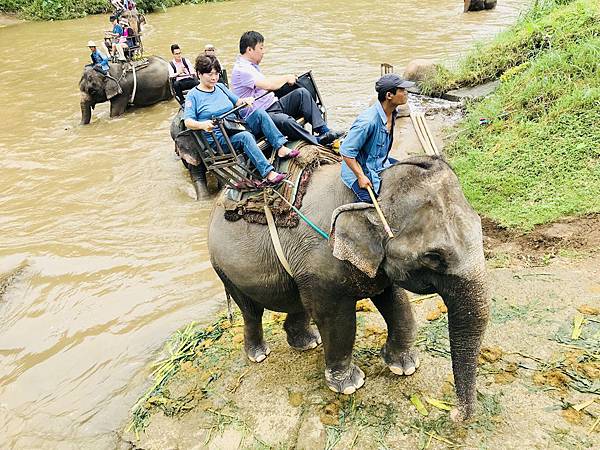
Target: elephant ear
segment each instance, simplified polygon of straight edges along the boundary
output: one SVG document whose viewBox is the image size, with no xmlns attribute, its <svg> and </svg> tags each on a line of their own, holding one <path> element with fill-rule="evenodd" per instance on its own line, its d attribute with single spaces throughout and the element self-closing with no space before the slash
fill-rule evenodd
<svg viewBox="0 0 600 450">
<path fill-rule="evenodd" d="M 107 99 L 109 100 L 122 92 L 118 83 L 114 79 L 106 77 L 105 82 L 105 91 Z"/>
<path fill-rule="evenodd" d="M 371 278 L 374 278 L 384 257 L 384 244 L 381 224 L 379 224 L 372 205 L 364 203 L 355 203 L 340 211 L 341 207 L 334 211 L 330 239 L 330 245 L 333 249 L 333 256 L 338 259 L 347 261 Z"/>
</svg>

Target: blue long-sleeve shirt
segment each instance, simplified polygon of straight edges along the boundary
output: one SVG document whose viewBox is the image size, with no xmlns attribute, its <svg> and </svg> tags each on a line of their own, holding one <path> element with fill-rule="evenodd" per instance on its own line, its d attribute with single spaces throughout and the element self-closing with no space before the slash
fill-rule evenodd
<svg viewBox="0 0 600 450">
<path fill-rule="evenodd" d="M 108 57 L 104 55 L 97 49 L 93 52 L 92 52 L 90 56 L 93 64 L 97 64 L 101 66 L 102 70 L 107 74 L 109 70 L 109 66 Z"/>
<path fill-rule="evenodd" d="M 375 104 L 360 114 L 351 127 L 340 148 L 340 152 L 343 156 L 356 159 L 365 174 L 370 180 L 373 185 L 375 193 L 379 193 L 380 185 L 380 172 L 391 165 L 388 157 L 393 141 L 393 135 L 386 130 L 387 118 L 380 102 L 376 100 Z M 357 177 L 344 161 L 342 162 L 341 177 L 345 185 L 351 188 Z M 395 111 L 392 115 L 392 134 L 396 114 Z"/>
</svg>

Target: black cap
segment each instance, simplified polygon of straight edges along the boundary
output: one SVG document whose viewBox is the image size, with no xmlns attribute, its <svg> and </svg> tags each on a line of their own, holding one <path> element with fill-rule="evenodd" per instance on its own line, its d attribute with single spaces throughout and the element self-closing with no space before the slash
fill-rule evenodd
<svg viewBox="0 0 600 450">
<path fill-rule="evenodd" d="M 415 86 L 415 83 L 410 81 L 405 80 L 398 75 L 393 73 L 383 75 L 376 83 L 375 86 L 375 90 L 379 93 L 388 91 L 395 88 L 402 88 L 406 89 Z"/>
</svg>

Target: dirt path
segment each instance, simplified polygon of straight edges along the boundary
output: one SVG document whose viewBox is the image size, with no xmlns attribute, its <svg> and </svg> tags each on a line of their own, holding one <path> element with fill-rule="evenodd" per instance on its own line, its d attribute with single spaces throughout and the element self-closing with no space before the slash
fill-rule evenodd
<svg viewBox="0 0 600 450">
<path fill-rule="evenodd" d="M 541 227 L 528 234 L 510 232 L 484 221 L 485 242 L 492 296 L 492 314 L 481 357 L 478 379 L 479 411 L 476 420 L 462 427 L 450 423 L 447 413 L 435 400 L 454 403 L 446 319 L 439 296 L 414 297 L 414 309 L 420 331 L 417 339 L 422 365 L 412 377 L 399 377 L 391 373 L 378 355 L 386 336 L 384 321 L 368 301 L 359 303 L 357 339 L 353 356 L 368 377 L 365 386 L 352 396 L 343 396 L 327 390 L 323 379 L 324 361 L 321 347 L 303 354 L 288 347 L 282 328 L 283 315 L 268 313 L 265 318 L 265 334 L 273 353 L 261 364 L 250 363 L 243 354 L 241 320 L 238 313 L 232 325 L 224 316 L 207 329 L 187 330 L 193 345 L 177 371 L 139 405 L 135 423 L 148 425 L 138 440 L 132 431 L 119 433 L 118 443 L 121 448 L 165 449 L 294 448 L 310 449 L 441 448 L 591 448 L 598 445 L 600 428 L 600 216 L 592 216 Z M 407 118 L 398 122 L 394 155 L 399 156 L 420 153 L 419 144 Z M 440 147 L 448 133 L 443 128 L 456 119 L 455 112 L 445 110 L 428 117 Z M 581 336 L 572 340 L 574 323 L 581 323 Z M 183 334 L 171 346 L 177 349 L 185 340 Z M 424 407 L 420 413 L 414 405 L 420 400 Z"/>
<path fill-rule="evenodd" d="M 580 260 L 560 257 L 543 267 L 516 266 L 489 270 L 493 302 L 491 320 L 484 344 L 478 379 L 480 412 L 476 420 L 465 427 L 455 427 L 448 419 L 448 413 L 426 403 L 425 396 L 453 403 L 452 377 L 448 349 L 446 315 L 438 311 L 439 298 L 434 297 L 415 302 L 414 308 L 420 329 L 417 347 L 421 349 L 421 367 L 412 377 L 397 377 L 388 370 L 377 353 L 385 337 L 384 323 L 368 302 L 361 307 L 355 352 L 355 358 L 367 375 L 367 383 L 355 395 L 348 397 L 330 392 L 323 382 L 323 355 L 321 348 L 305 353 L 294 351 L 287 344 L 281 326 L 282 315 L 267 315 L 267 338 L 273 353 L 261 364 L 250 363 L 242 353 L 241 323 L 238 318 L 232 327 L 227 327 L 218 341 L 202 345 L 195 360 L 183 364 L 182 370 L 167 383 L 164 395 L 151 399 L 153 413 L 146 431 L 138 442 L 131 432 L 124 439 L 143 449 L 188 448 L 352 448 L 443 448 L 459 445 L 471 448 L 588 448 L 598 441 L 600 426 L 589 432 L 600 414 L 600 316 L 586 314 L 580 339 L 570 340 L 574 318 L 582 312 L 597 312 L 600 304 L 600 255 L 592 255 Z M 416 393 L 429 411 L 427 417 L 420 414 L 409 399 Z M 578 411 L 569 405 L 582 405 L 594 399 L 593 403 Z"/>
</svg>

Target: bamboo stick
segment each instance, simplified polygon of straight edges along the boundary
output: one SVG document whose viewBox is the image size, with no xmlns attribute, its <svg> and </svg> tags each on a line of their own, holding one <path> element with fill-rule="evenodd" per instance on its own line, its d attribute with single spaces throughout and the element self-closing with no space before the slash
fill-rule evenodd
<svg viewBox="0 0 600 450">
<path fill-rule="evenodd" d="M 422 115 L 422 121 L 428 138 L 435 155 L 439 157 L 440 153 L 437 147 L 433 138 L 433 135 L 427 123 L 424 115 Z"/>
<path fill-rule="evenodd" d="M 384 229 L 390 238 L 394 238 L 394 236 L 388 223 L 380 208 L 379 204 L 376 199 L 371 187 L 367 186 L 368 191 L 372 201 L 379 215 L 384 227 Z"/>
</svg>

